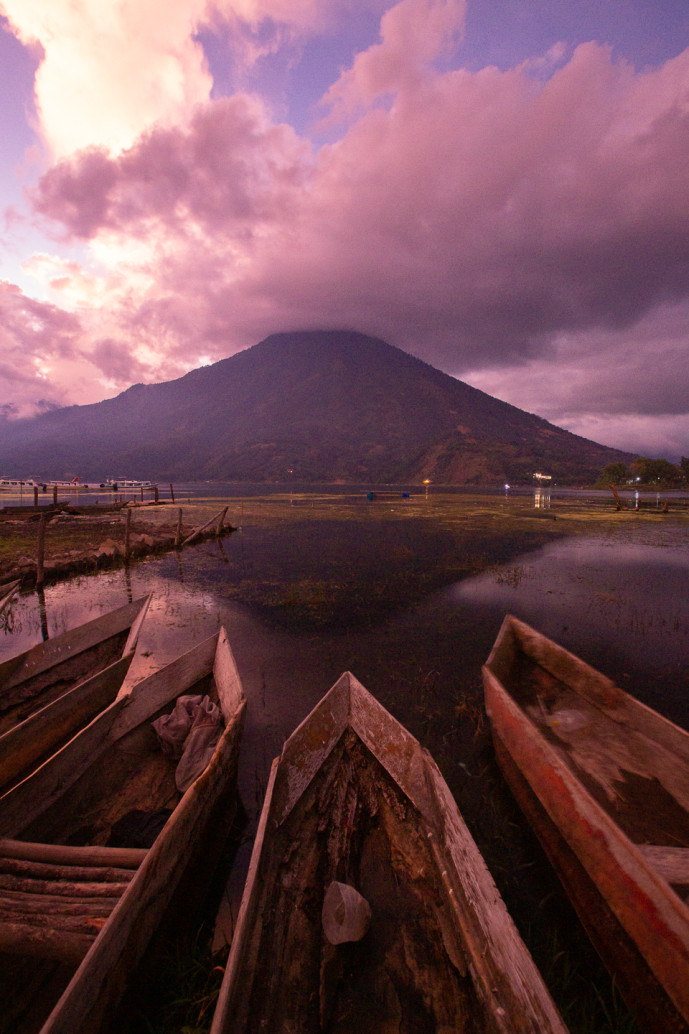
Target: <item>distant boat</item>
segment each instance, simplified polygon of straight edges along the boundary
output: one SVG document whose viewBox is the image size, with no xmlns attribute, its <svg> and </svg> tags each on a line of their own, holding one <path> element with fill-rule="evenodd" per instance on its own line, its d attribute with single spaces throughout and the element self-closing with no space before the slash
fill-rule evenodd
<svg viewBox="0 0 689 1034">
<path fill-rule="evenodd" d="M 46 487 L 44 483 L 38 482 L 31 478 L 22 480 L 3 476 L 0 480 L 0 491 L 19 491 L 25 488 L 33 488 L 35 487 L 42 488 Z"/>
<path fill-rule="evenodd" d="M 507 616 L 483 671 L 486 705 L 498 762 L 520 806 L 540 840 L 593 943 L 637 1017 L 641 1029 L 652 1034 L 678 1034 L 689 1031 L 689 803 L 689 734 L 624 692 L 608 678 L 513 616 Z"/>
<path fill-rule="evenodd" d="M 157 484 L 147 480 L 141 480 L 108 478 L 105 482 L 100 483 L 100 488 L 110 488 L 116 491 L 124 489 L 153 489 Z"/>
<path fill-rule="evenodd" d="M 494 1034 L 565 1034 L 566 1029 L 438 769 L 428 753 L 351 674 L 346 672 L 292 735 L 273 765 L 211 1033 L 224 1034 L 263 1031 L 490 1031 Z"/>
</svg>

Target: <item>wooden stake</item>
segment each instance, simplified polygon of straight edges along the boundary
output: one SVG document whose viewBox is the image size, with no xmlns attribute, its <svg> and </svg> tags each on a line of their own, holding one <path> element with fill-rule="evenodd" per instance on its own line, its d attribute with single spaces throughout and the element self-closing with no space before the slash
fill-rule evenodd
<svg viewBox="0 0 689 1034">
<path fill-rule="evenodd" d="M 44 558 L 45 542 L 46 520 L 45 514 L 41 514 L 39 521 L 38 528 L 37 556 L 36 585 L 41 586 L 44 580 Z"/>
<path fill-rule="evenodd" d="M 157 485 L 155 485 L 154 488 L 154 500 L 156 504 L 159 502 L 159 490 Z"/>
<path fill-rule="evenodd" d="M 213 524 L 222 521 L 227 511 L 228 507 L 225 507 L 223 511 L 221 511 L 209 520 L 195 530 L 186 538 L 182 544 L 183 546 L 187 545 Z"/>
<path fill-rule="evenodd" d="M 53 503 L 56 507 L 57 503 L 58 491 L 58 486 L 54 484 L 53 489 Z"/>
<path fill-rule="evenodd" d="M 169 484 L 170 489 L 171 500 L 174 504 L 175 500 L 175 499 L 173 487 L 172 483 Z"/>
<path fill-rule="evenodd" d="M 182 508 L 179 508 L 178 513 L 178 518 L 176 535 L 175 540 L 175 547 L 179 547 L 182 542 Z"/>
<path fill-rule="evenodd" d="M 38 488 L 34 487 L 33 491 L 34 499 L 34 508 L 38 510 Z"/>
<path fill-rule="evenodd" d="M 127 508 L 125 530 L 125 560 L 128 560 L 130 556 L 130 543 L 131 521 L 131 509 Z"/>
</svg>

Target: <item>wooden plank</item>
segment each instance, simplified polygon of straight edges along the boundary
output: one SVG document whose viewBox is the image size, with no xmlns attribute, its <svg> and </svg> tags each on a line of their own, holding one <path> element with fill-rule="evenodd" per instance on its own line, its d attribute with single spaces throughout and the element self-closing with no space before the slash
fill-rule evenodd
<svg viewBox="0 0 689 1034">
<path fill-rule="evenodd" d="M 87 898 L 81 897 L 73 898 L 63 895 L 30 894 L 25 892 L 14 892 L 5 890 L 0 892 L 0 910 L 13 913 L 16 918 L 21 914 L 37 914 L 43 917 L 57 913 L 68 915 L 90 915 L 107 917 L 120 899 L 121 895 Z"/>
<path fill-rule="evenodd" d="M 5 692 L 59 663 L 67 658 L 72 657 L 92 648 L 105 639 L 121 633 L 130 628 L 143 608 L 147 607 L 151 596 L 147 596 L 109 612 L 33 647 L 19 655 L 0 663 L 0 684 Z"/>
<path fill-rule="evenodd" d="M 239 675 L 229 641 L 226 630 L 222 627 L 218 633 L 213 672 L 219 703 L 226 724 L 230 722 L 237 711 L 243 698 L 243 691 Z"/>
<path fill-rule="evenodd" d="M 109 743 L 115 741 L 153 715 L 180 695 L 184 693 L 200 679 L 211 673 L 218 643 L 219 632 L 200 643 L 176 659 L 129 688 L 127 695 L 120 698 L 126 705 L 114 724 L 108 736 Z"/>
<path fill-rule="evenodd" d="M 148 849 L 92 846 L 79 846 L 37 843 L 0 838 L 0 856 L 36 861 L 44 863 L 103 866 L 137 869 L 147 854 Z"/>
<path fill-rule="evenodd" d="M 28 770 L 42 761 L 114 700 L 130 667 L 134 654 L 130 650 L 123 657 L 88 679 L 80 683 L 0 736 L 0 788 L 4 793 L 21 778 L 28 774 Z"/>
<path fill-rule="evenodd" d="M 19 922 L 8 923 L 2 922 L 0 926 L 0 951 L 10 954 L 28 955 L 38 958 L 46 958 L 78 964 L 84 957 L 99 931 L 95 928 L 92 933 L 72 932 L 41 927 Z"/>
<path fill-rule="evenodd" d="M 10 890 L 16 892 L 25 892 L 33 894 L 62 895 L 74 898 L 83 897 L 97 897 L 119 895 L 123 893 L 132 877 L 131 873 L 126 881 L 116 882 L 82 881 L 76 880 L 27 878 L 6 873 L 0 873 L 0 890 Z"/>
<path fill-rule="evenodd" d="M 0 855 L 0 872 L 17 876 L 47 880 L 90 881 L 128 883 L 136 870 L 117 868 L 108 866 L 78 865 L 50 863 L 2 857 Z"/>
<path fill-rule="evenodd" d="M 128 698 L 120 697 L 93 719 L 90 724 L 27 777 L 0 797 L 0 830 L 6 837 L 15 838 L 39 815 L 70 788 L 92 763 L 108 746 L 111 729 Z"/>
<path fill-rule="evenodd" d="M 637 845 L 638 849 L 646 860 L 669 884 L 689 884 L 689 848 L 652 845 Z"/>
</svg>

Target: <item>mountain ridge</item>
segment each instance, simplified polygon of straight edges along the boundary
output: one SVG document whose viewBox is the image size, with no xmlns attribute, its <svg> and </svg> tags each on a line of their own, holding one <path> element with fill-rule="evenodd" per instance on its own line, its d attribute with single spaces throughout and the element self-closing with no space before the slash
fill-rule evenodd
<svg viewBox="0 0 689 1034">
<path fill-rule="evenodd" d="M 528 479 L 542 466 L 558 480 L 591 480 L 606 463 L 634 458 L 630 454 L 588 441 L 493 397 L 380 340 L 351 331 L 300 331 L 274 334 L 250 348 L 174 380 L 150 385 L 134 384 L 114 398 L 84 406 L 68 406 L 28 420 L 4 423 L 0 448 L 0 467 L 52 478 L 78 473 L 85 480 L 112 475 L 166 480 L 301 481 L 359 481 L 400 482 L 428 479 L 458 484 L 484 483 L 497 479 Z"/>
</svg>

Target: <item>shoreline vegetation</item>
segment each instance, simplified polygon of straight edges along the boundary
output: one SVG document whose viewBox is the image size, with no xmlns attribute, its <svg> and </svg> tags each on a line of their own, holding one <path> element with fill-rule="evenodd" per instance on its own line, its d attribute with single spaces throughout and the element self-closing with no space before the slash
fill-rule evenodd
<svg viewBox="0 0 689 1034">
<path fill-rule="evenodd" d="M 345 485 L 341 495 L 297 492 L 238 498 L 201 497 L 185 500 L 181 507 L 167 503 L 130 507 L 130 563 L 145 564 L 148 558 L 174 552 L 181 508 L 184 534 L 209 523 L 208 535 L 217 537 L 217 509 L 227 506 L 227 519 L 237 533 L 198 545 L 196 555 L 204 570 L 223 567 L 219 594 L 257 609 L 268 621 L 298 634 L 346 636 L 350 630 L 366 633 L 395 612 L 404 612 L 445 586 L 515 560 L 524 552 L 568 536 L 605 536 L 623 545 L 628 536 L 659 545 L 688 526 L 689 511 L 672 503 L 668 514 L 656 507 L 616 509 L 614 496 L 594 501 L 575 497 L 557 498 L 538 509 L 528 496 L 424 494 L 403 498 L 401 492 L 379 492 L 373 499 L 347 494 Z M 439 766 L 504 899 L 572 1034 L 639 1034 L 639 1030 L 593 950 L 539 846 L 503 782 L 496 764 L 483 706 L 480 665 L 484 659 L 469 614 L 441 632 L 448 642 L 440 648 L 435 627 L 410 644 L 403 628 L 386 630 L 386 650 L 368 652 L 357 676 L 376 689 L 381 702 L 420 740 Z M 140 981 L 145 992 L 124 1004 L 132 1025 L 120 1029 L 151 1034 L 208 1031 L 224 962 L 223 954 L 211 954 L 212 916 L 207 916 L 193 944 L 169 942 L 165 967 L 157 977 Z M 45 581 L 125 563 L 126 511 L 63 513 L 45 525 Z M 0 584 L 22 575 L 24 589 L 34 584 L 37 521 L 0 518 Z M 372 529 L 379 551 L 357 548 Z M 317 559 L 304 556 L 305 539 L 318 541 Z M 80 569 L 79 564 L 101 550 L 97 564 Z"/>
</svg>

